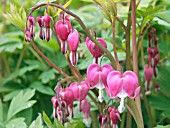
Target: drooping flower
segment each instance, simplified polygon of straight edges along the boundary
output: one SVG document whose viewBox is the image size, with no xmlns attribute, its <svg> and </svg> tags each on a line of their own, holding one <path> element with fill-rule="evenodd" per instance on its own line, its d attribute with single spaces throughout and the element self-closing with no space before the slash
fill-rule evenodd
<svg viewBox="0 0 170 128">
<path fill-rule="evenodd" d="M 79 35 L 77 30 L 75 29 L 69 34 L 68 38 L 68 42 L 70 49 L 71 53 L 70 54 L 70 59 L 73 66 L 74 64 L 74 67 L 77 63 L 78 59 L 78 55 L 77 50 L 79 42 Z"/>
<path fill-rule="evenodd" d="M 99 96 L 98 98 L 101 103 L 103 100 L 103 96 L 102 92 L 103 94 L 102 89 L 104 89 L 106 86 L 107 88 L 107 82 L 106 82 L 108 74 L 112 71 L 113 71 L 113 70 L 112 66 L 108 64 L 104 64 L 104 65 L 100 67 L 98 64 L 91 64 L 87 69 L 87 79 L 92 89 L 93 88 L 95 87 L 99 89 Z"/>
<path fill-rule="evenodd" d="M 65 101 L 67 105 L 68 107 L 68 105 L 72 105 L 74 100 L 74 96 L 73 92 L 70 88 L 66 87 L 68 88 L 62 89 L 61 88 L 60 93 L 61 99 Z"/>
<path fill-rule="evenodd" d="M 90 52 L 93 56 L 95 58 L 95 62 L 97 62 L 98 58 L 102 56 L 104 53 L 100 48 L 87 37 L 86 39 L 86 43 L 87 47 L 88 48 Z M 103 44 L 103 47 L 107 48 L 107 45 L 105 40 L 101 38 L 98 38 L 97 40 L 102 46 Z"/>
<path fill-rule="evenodd" d="M 47 43 L 49 41 L 51 37 L 50 26 L 51 17 L 50 16 L 47 12 L 46 14 L 43 18 L 44 26 L 46 28 L 46 32 L 45 36 Z"/>
<path fill-rule="evenodd" d="M 51 101 L 53 105 L 54 108 L 57 108 L 59 104 L 58 103 L 57 97 L 55 96 L 53 97 L 52 97 Z"/>
<path fill-rule="evenodd" d="M 44 25 L 43 17 L 42 16 L 38 16 L 37 19 L 38 24 L 40 29 L 39 35 L 40 39 L 44 40 L 45 38 L 45 33 L 43 29 Z"/>
<path fill-rule="evenodd" d="M 89 88 L 85 81 L 83 81 L 79 84 L 78 82 L 74 82 L 70 84 L 69 88 L 72 89 L 72 90 L 74 94 L 74 98 L 79 101 L 80 101 L 84 100 L 89 91 Z"/>
<path fill-rule="evenodd" d="M 146 84 L 146 90 L 149 90 L 152 78 L 152 77 L 154 74 L 153 68 L 149 65 L 147 63 L 144 68 L 144 73 L 145 79 L 147 83 Z"/>
<path fill-rule="evenodd" d="M 67 40 L 68 36 L 72 30 L 72 27 L 70 21 L 66 20 L 60 20 L 56 23 L 55 28 L 55 29 L 61 42 L 61 50 L 64 55 L 67 51 Z"/>
<path fill-rule="evenodd" d="M 117 111 L 115 107 L 109 107 L 108 110 L 110 114 L 110 118 L 113 126 L 113 128 L 117 128 L 116 127 L 120 119 L 120 114 L 118 110 Z"/>
<path fill-rule="evenodd" d="M 71 90 L 72 88 L 72 90 L 74 94 L 74 98 L 79 101 L 78 110 L 81 111 L 81 101 L 85 99 L 89 91 L 89 88 L 85 81 L 80 82 L 82 83 L 75 82 L 71 83 L 69 87 Z"/>
<path fill-rule="evenodd" d="M 153 69 L 150 65 L 146 64 L 144 68 L 144 74 L 145 78 L 149 83 L 152 79 L 153 73 Z"/>
<path fill-rule="evenodd" d="M 72 29 L 72 27 L 70 21 L 66 20 L 64 20 L 66 21 L 61 20 L 57 21 L 57 22 L 55 26 L 55 29 L 59 37 L 62 41 L 67 41 L 68 36 L 70 33 Z"/>
<path fill-rule="evenodd" d="M 27 28 L 24 30 L 25 40 L 27 42 L 31 42 L 32 39 L 31 34 L 29 28 Z"/>
<path fill-rule="evenodd" d="M 108 115 L 99 115 L 98 118 L 100 124 L 100 128 L 108 128 L 108 122 L 109 120 Z"/>
<path fill-rule="evenodd" d="M 120 97 L 119 98 L 121 99 L 120 104 L 118 108 L 118 109 L 121 114 L 124 110 L 124 99 L 127 97 L 133 98 L 132 99 L 137 97 L 140 92 L 140 88 L 139 86 L 136 90 L 136 88 L 138 84 L 138 78 L 134 72 L 130 71 L 126 71 L 123 75 L 118 71 L 113 71 L 110 73 L 109 74 L 107 78 L 108 90 L 107 92 L 110 98 Z"/>
<path fill-rule="evenodd" d="M 30 34 L 32 38 L 35 36 L 34 28 L 35 24 L 35 20 L 33 16 L 32 15 L 28 17 L 29 25 Z"/>
<path fill-rule="evenodd" d="M 81 107 L 82 112 L 83 112 L 84 117 L 83 121 L 87 127 L 90 127 L 91 123 L 91 119 L 89 115 L 90 111 L 90 103 L 87 99 L 83 99 L 85 100 L 82 100 Z"/>
</svg>

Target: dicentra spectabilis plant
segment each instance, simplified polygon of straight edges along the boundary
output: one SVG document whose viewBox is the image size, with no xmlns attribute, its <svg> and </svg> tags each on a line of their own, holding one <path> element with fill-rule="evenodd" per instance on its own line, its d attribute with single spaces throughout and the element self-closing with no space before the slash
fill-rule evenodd
<svg viewBox="0 0 170 128">
<path fill-rule="evenodd" d="M 112 38 L 111 42 L 109 40 L 102 37 L 96 38 L 92 32 L 88 29 L 79 16 L 58 4 L 47 2 L 49 3 L 41 3 L 34 6 L 28 16 L 24 33 L 26 42 L 30 42 L 39 55 L 45 59 L 48 63 L 60 73 L 64 78 L 59 81 L 58 82 L 55 89 L 56 95 L 51 99 L 53 106 L 53 117 L 58 119 L 63 125 L 67 122 L 71 121 L 70 118 L 74 118 L 74 111 L 78 110 L 74 107 L 78 105 L 78 109 L 83 115 L 83 121 L 87 127 L 91 127 L 91 119 L 90 108 L 97 107 L 98 117 L 100 128 L 109 128 L 111 127 L 116 128 L 120 121 L 121 113 L 125 112 L 125 106 L 136 122 L 138 128 L 144 128 L 143 120 L 140 102 L 140 88 L 144 88 L 141 84 L 141 80 L 139 79 L 138 66 L 138 55 L 136 39 L 136 9 L 139 3 L 136 5 L 135 0 L 130 1 L 127 25 L 118 17 L 117 5 L 113 0 L 109 0 L 104 2 L 100 1 L 99 2 L 95 1 L 101 8 L 106 19 L 110 22 L 110 26 L 112 30 Z M 67 60 L 72 76 L 66 73 L 65 70 L 60 68 L 51 61 L 39 50 L 34 41 L 34 33 L 35 22 L 32 13 L 43 6 L 46 6 L 45 16 L 38 16 L 36 21 L 38 22 L 39 29 L 39 38 L 46 41 L 50 43 L 50 39 L 53 31 L 62 52 Z M 156 66 L 158 65 L 160 57 L 158 47 L 158 42 L 155 29 L 151 29 L 148 35 L 148 64 L 144 67 L 144 77 L 148 83 L 147 90 L 149 90 L 153 75 L 157 76 Z M 81 71 L 77 68 L 78 56 L 78 52 L 79 43 L 85 42 L 89 53 L 91 53 L 96 63 L 91 62 L 87 67 L 86 71 Z M 120 24 L 125 32 L 125 36 L 126 48 L 122 47 L 121 50 L 125 51 L 126 55 L 126 59 L 120 62 L 117 52 L 116 35 L 116 20 Z M 48 10 L 49 5 L 50 6 L 58 8 L 62 10 L 61 14 L 57 17 L 49 15 Z M 84 31 L 81 35 L 78 28 L 71 24 L 73 18 L 77 21 Z M 130 39 L 131 27 L 132 29 L 132 52 L 131 54 Z M 109 62 L 103 64 L 103 59 L 98 59 L 101 57 L 108 58 Z M 108 42 L 113 44 L 112 50 L 107 50 Z M 138 35 L 143 37 L 146 31 L 140 31 Z M 159 86 L 156 82 L 154 84 L 156 88 Z M 139 43 L 138 50 L 142 50 L 140 45 Z M 139 42 L 142 42 L 141 37 L 138 38 Z M 144 96 L 145 92 L 141 94 Z M 85 36 L 79 36 L 85 34 Z M 82 74 L 86 72 L 86 75 Z M 110 100 L 105 100 L 105 98 Z"/>
</svg>

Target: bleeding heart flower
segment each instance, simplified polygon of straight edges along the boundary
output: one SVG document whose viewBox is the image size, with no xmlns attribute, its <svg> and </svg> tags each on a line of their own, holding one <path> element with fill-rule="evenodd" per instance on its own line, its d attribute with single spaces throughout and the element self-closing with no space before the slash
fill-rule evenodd
<svg viewBox="0 0 170 128">
<path fill-rule="evenodd" d="M 72 27 L 70 21 L 66 20 L 64 20 L 66 21 L 61 20 L 57 21 L 57 22 L 55 26 L 55 29 L 59 37 L 62 41 L 67 41 L 68 36 L 70 33 L 72 29 Z"/>
<path fill-rule="evenodd" d="M 72 27 L 70 21 L 66 20 L 60 20 L 56 23 L 55 28 L 55 29 L 61 42 L 61 50 L 64 55 L 67 51 L 67 42 L 68 36 L 72 30 Z"/>
<path fill-rule="evenodd" d="M 74 67 L 77 63 L 78 59 L 78 55 L 77 50 L 79 42 L 79 35 L 77 30 L 75 29 L 69 34 L 68 38 L 68 42 L 70 49 L 71 53 L 70 54 L 70 59 L 73 66 L 74 64 Z"/>
<path fill-rule="evenodd" d="M 130 71 L 126 71 L 123 75 L 118 71 L 113 71 L 110 73 L 109 74 L 107 78 L 108 89 L 107 94 L 108 92 L 109 97 L 113 98 L 117 97 L 121 98 L 120 104 L 118 108 L 118 109 L 120 113 L 124 111 L 124 98 L 128 97 L 132 98 L 136 98 L 140 92 L 140 88 L 139 86 L 136 90 L 136 88 L 138 84 L 138 78 L 134 72 Z"/>
<path fill-rule="evenodd" d="M 29 24 L 29 28 L 32 39 L 35 35 L 34 28 L 35 24 L 35 20 L 33 16 L 29 16 L 28 18 Z"/>
<path fill-rule="evenodd" d="M 154 84 L 155 90 L 160 90 L 160 87 L 158 83 L 156 81 Z"/>
<path fill-rule="evenodd" d="M 54 108 L 57 108 L 59 104 L 58 103 L 57 97 L 55 95 L 54 98 L 53 96 L 51 100 Z"/>
<path fill-rule="evenodd" d="M 46 14 L 43 18 L 44 25 L 46 29 L 46 37 L 45 35 L 47 42 L 49 41 L 51 37 L 50 28 L 50 24 L 51 18 L 48 14 L 47 12 Z"/>
<path fill-rule="evenodd" d="M 146 86 L 146 90 L 149 90 L 152 78 L 153 74 L 154 76 L 154 71 L 152 67 L 150 65 L 146 64 L 144 68 L 144 72 L 145 80 L 147 81 Z"/>
<path fill-rule="evenodd" d="M 146 81 L 150 82 L 152 79 L 153 74 L 153 72 L 154 74 L 153 69 L 150 65 L 146 64 L 144 68 L 144 74 Z"/>
<path fill-rule="evenodd" d="M 117 111 L 115 107 L 109 107 L 108 110 L 110 113 L 110 118 L 112 122 L 113 126 L 113 128 L 117 128 L 116 127 L 118 123 L 120 119 L 121 121 L 120 117 L 120 114 L 118 110 Z"/>
<path fill-rule="evenodd" d="M 27 42 L 31 42 L 32 39 L 31 34 L 29 28 L 27 28 L 24 30 L 25 40 Z"/>
<path fill-rule="evenodd" d="M 100 124 L 100 128 L 108 128 L 108 120 L 109 122 L 108 118 L 109 120 L 108 115 L 99 115 L 98 118 Z"/>
<path fill-rule="evenodd" d="M 74 96 L 73 91 L 69 88 L 64 88 L 66 89 L 61 89 L 60 92 L 61 99 L 65 101 L 67 105 L 68 107 L 68 105 L 72 105 L 74 100 Z"/>
<path fill-rule="evenodd" d="M 69 87 L 71 90 L 72 88 L 72 90 L 74 94 L 74 98 L 79 101 L 82 101 L 84 98 L 85 100 L 85 98 L 89 91 L 89 88 L 85 81 L 82 81 L 80 84 L 76 82 L 71 83 Z"/>
<path fill-rule="evenodd" d="M 100 67 L 98 64 L 92 64 L 88 67 L 87 72 L 87 79 L 92 89 L 93 88 L 95 87 L 99 89 L 99 96 L 98 98 L 101 103 L 103 100 L 103 95 L 102 88 L 103 90 L 106 86 L 107 88 L 107 82 L 106 82 L 108 74 L 112 71 L 113 71 L 113 70 L 112 66 L 108 64 L 104 64 L 104 65 Z"/>
<path fill-rule="evenodd" d="M 94 62 L 97 62 L 98 58 L 102 56 L 104 53 L 100 48 L 87 37 L 86 39 L 86 43 L 87 47 L 89 50 L 91 54 L 92 54 L 96 61 Z M 103 47 L 107 48 L 107 45 L 105 40 L 101 38 L 98 38 L 97 40 L 102 46 L 103 44 Z"/>
<path fill-rule="evenodd" d="M 158 64 L 160 59 L 160 55 L 157 53 L 154 57 L 154 66 L 155 68 Z"/>
<path fill-rule="evenodd" d="M 43 18 L 42 16 L 38 16 L 37 19 L 38 24 L 40 29 L 39 35 L 40 39 L 44 40 L 45 38 L 45 33 L 43 29 L 44 25 Z"/>
<path fill-rule="evenodd" d="M 85 124 L 86 125 L 88 126 L 86 127 L 90 127 L 91 123 L 91 118 L 89 117 L 90 109 L 90 103 L 87 99 L 83 99 L 85 100 L 82 100 L 81 107 L 81 109 L 83 113 L 84 117 L 83 121 Z"/>
</svg>

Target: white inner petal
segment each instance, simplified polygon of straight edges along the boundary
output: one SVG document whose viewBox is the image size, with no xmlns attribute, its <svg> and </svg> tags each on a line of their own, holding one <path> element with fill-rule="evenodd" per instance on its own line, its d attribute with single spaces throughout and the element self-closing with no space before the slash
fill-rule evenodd
<svg viewBox="0 0 170 128">
<path fill-rule="evenodd" d="M 99 93 L 98 100 L 102 103 L 104 99 L 103 96 L 103 90 L 101 89 L 99 89 Z"/>
</svg>

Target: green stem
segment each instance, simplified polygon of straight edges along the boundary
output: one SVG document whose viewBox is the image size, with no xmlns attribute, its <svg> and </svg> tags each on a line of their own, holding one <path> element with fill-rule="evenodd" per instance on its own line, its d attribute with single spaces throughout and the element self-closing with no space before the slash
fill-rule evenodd
<svg viewBox="0 0 170 128">
<path fill-rule="evenodd" d="M 132 116 L 130 112 L 128 111 L 127 112 L 126 123 L 126 125 L 127 123 L 126 128 L 132 128 Z"/>
<path fill-rule="evenodd" d="M 125 111 L 122 115 L 120 128 L 124 128 L 125 126 L 124 127 L 125 123 L 126 115 Z"/>
<path fill-rule="evenodd" d="M 15 70 L 18 70 L 20 66 L 25 53 L 26 49 L 27 49 L 27 45 L 25 45 L 19 57 Z"/>
<path fill-rule="evenodd" d="M 147 116 L 148 114 L 150 124 L 149 127 L 152 128 L 153 128 L 153 121 L 151 111 L 149 104 L 149 103 L 145 94 L 145 90 L 144 86 L 145 85 L 141 85 L 141 90 L 143 97 L 144 102 L 147 112 Z M 140 83 L 142 84 L 142 83 L 139 78 Z"/>
<path fill-rule="evenodd" d="M 10 72 L 10 67 L 9 67 L 5 53 L 6 52 L 2 52 L 2 59 L 5 66 L 6 72 L 8 77 L 10 75 L 11 71 Z"/>
<path fill-rule="evenodd" d="M 132 12 L 132 43 L 133 59 L 133 69 L 137 76 L 138 76 L 138 58 L 137 58 L 138 56 L 137 51 L 136 36 L 136 0 L 131 0 Z M 135 100 L 137 109 L 135 112 L 137 112 L 135 113 L 139 112 L 138 115 L 139 113 L 139 117 L 136 115 L 137 119 L 139 118 L 140 122 L 136 122 L 140 124 L 136 124 L 141 127 L 144 127 L 143 122 L 143 120 L 141 108 L 140 95 L 138 95 Z"/>
</svg>

